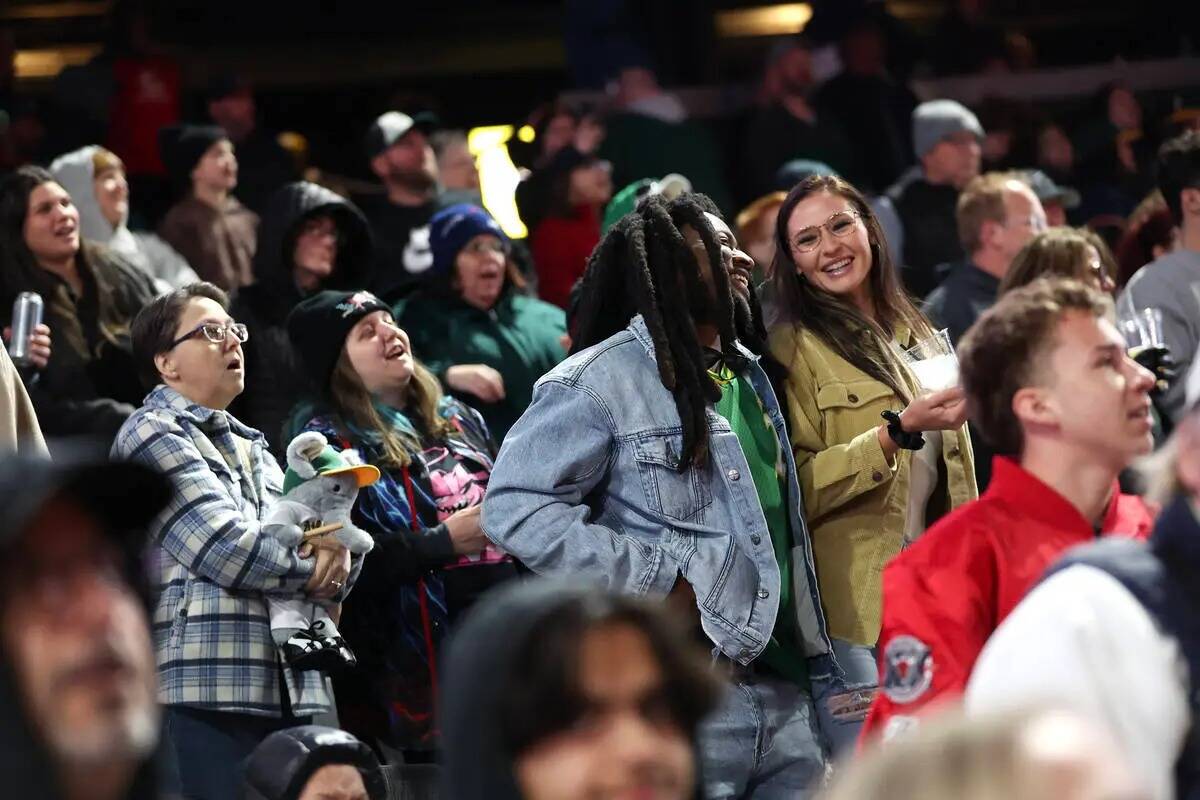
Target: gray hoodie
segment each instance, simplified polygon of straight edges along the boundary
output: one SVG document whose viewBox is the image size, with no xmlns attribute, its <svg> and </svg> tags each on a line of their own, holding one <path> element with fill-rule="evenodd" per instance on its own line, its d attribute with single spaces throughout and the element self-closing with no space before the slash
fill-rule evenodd
<svg viewBox="0 0 1200 800">
<path fill-rule="evenodd" d="M 61 156 L 51 164 L 50 171 L 71 197 L 80 214 L 80 231 L 82 238 L 104 244 L 150 275 L 160 293 L 200 280 L 181 255 L 155 234 L 147 232 L 131 232 L 127 226 L 127 215 L 115 228 L 103 215 L 95 195 L 93 161 L 98 146 L 86 146 Z"/>
</svg>

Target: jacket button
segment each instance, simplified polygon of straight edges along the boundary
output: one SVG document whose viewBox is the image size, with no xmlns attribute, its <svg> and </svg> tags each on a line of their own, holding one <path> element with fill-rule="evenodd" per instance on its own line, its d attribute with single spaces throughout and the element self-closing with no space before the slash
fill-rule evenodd
<svg viewBox="0 0 1200 800">
<path fill-rule="evenodd" d="M 753 653 L 748 649 L 742 649 L 739 653 L 739 657 L 743 659 L 749 658 Z"/>
<path fill-rule="evenodd" d="M 760 588 L 757 594 L 760 599 L 766 599 L 769 597 L 769 593 L 765 588 Z"/>
<path fill-rule="evenodd" d="M 740 478 L 740 472 L 736 469 L 731 469 L 727 471 L 727 477 L 732 481 L 738 481 Z"/>
<path fill-rule="evenodd" d="M 750 538 L 753 544 L 757 545 L 761 544 L 762 538 L 759 534 L 752 534 Z"/>
<path fill-rule="evenodd" d="M 848 395 L 848 401 L 856 404 L 859 400 L 858 396 L 852 393 Z"/>
<path fill-rule="evenodd" d="M 881 472 L 875 471 L 872 475 L 872 480 L 877 483 L 883 481 L 883 476 Z"/>
</svg>

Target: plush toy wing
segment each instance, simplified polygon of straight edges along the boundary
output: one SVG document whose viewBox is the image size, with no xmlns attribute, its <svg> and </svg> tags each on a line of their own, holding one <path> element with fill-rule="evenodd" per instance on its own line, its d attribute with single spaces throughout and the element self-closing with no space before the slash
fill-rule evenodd
<svg viewBox="0 0 1200 800">
<path fill-rule="evenodd" d="M 328 443 L 326 439 L 321 433 L 311 431 L 299 434 L 288 445 L 286 457 L 288 467 L 304 480 L 316 476 L 316 471 L 311 462 L 324 450 Z"/>
</svg>

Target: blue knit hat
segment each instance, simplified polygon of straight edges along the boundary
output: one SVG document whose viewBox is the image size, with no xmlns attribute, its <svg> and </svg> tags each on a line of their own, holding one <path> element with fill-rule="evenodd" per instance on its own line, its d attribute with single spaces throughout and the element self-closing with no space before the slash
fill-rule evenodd
<svg viewBox="0 0 1200 800">
<path fill-rule="evenodd" d="M 470 204 L 455 204 L 439 211 L 430 220 L 430 245 L 434 259 L 432 273 L 436 275 L 447 275 L 451 273 L 458 254 L 475 236 L 487 234 L 494 235 L 506 243 L 510 241 L 500 226 L 484 208 Z"/>
</svg>

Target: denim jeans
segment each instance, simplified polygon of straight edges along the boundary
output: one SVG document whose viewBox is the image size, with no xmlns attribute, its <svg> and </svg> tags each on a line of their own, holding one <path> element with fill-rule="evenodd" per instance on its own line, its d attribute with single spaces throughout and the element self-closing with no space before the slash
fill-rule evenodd
<svg viewBox="0 0 1200 800">
<path fill-rule="evenodd" d="M 844 680 L 834 679 L 813 680 L 814 701 L 824 742 L 831 760 L 851 753 L 878 687 L 878 668 L 874 647 L 855 644 L 839 639 L 832 639 L 834 654 L 845 675 Z"/>
<path fill-rule="evenodd" d="M 264 738 L 275 731 L 311 723 L 311 717 L 269 717 L 203 710 L 181 706 L 164 706 L 165 723 L 164 728 L 168 753 L 167 790 L 177 794 L 186 800 L 229 800 L 243 796 L 244 761 Z"/>
<path fill-rule="evenodd" d="M 780 678 L 737 670 L 730 680 L 722 704 L 700 727 L 704 796 L 709 800 L 740 798 L 803 800 L 817 792 L 825 773 L 825 762 L 811 698 L 804 689 Z"/>
</svg>

